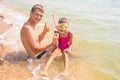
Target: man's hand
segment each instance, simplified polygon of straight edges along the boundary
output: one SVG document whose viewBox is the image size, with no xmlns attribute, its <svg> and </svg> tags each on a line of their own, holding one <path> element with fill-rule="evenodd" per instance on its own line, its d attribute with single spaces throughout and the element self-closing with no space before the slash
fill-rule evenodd
<svg viewBox="0 0 120 80">
<path fill-rule="evenodd" d="M 44 30 L 45 32 L 49 32 L 50 30 L 46 22 L 45 22 L 44 26 Z"/>
<path fill-rule="evenodd" d="M 58 41 L 59 35 L 58 33 L 55 33 L 53 37 L 53 42 L 52 40 L 53 45 L 56 45 Z"/>
</svg>

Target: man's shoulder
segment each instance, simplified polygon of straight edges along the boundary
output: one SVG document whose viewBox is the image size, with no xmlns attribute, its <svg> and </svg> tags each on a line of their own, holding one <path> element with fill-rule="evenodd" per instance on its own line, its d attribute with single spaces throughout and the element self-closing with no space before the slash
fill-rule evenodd
<svg viewBox="0 0 120 80">
<path fill-rule="evenodd" d="M 31 26 L 29 24 L 25 23 L 24 24 L 21 30 L 21 33 L 26 33 L 27 35 L 28 32 L 32 32 L 33 31 Z"/>
<path fill-rule="evenodd" d="M 23 29 L 27 30 L 26 29 L 28 30 L 31 29 L 31 25 L 26 22 L 25 22 L 23 26 Z"/>
</svg>

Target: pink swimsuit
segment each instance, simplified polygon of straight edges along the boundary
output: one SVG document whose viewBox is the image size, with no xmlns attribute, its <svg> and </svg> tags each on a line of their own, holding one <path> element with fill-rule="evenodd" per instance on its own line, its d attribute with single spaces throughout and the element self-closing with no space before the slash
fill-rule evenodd
<svg viewBox="0 0 120 80">
<path fill-rule="evenodd" d="M 58 46 L 61 50 L 63 53 L 64 49 L 65 49 L 69 47 L 70 45 L 70 31 L 69 31 L 66 37 L 59 37 L 58 42 Z"/>
</svg>

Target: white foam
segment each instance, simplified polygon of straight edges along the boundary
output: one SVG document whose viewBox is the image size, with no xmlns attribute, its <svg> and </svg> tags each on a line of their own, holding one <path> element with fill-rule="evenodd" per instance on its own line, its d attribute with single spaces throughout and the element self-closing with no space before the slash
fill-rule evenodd
<svg viewBox="0 0 120 80">
<path fill-rule="evenodd" d="M 65 77 L 61 76 L 62 75 L 58 75 L 52 80 L 64 80 Z"/>
<path fill-rule="evenodd" d="M 8 19 L 4 19 L 3 21 L 8 24 L 12 24 L 12 22 Z"/>
<path fill-rule="evenodd" d="M 34 67 L 36 68 L 32 70 L 32 72 L 33 76 L 37 78 L 39 75 L 38 76 L 38 71 L 39 71 L 41 67 L 40 63 L 37 67 Z"/>
</svg>

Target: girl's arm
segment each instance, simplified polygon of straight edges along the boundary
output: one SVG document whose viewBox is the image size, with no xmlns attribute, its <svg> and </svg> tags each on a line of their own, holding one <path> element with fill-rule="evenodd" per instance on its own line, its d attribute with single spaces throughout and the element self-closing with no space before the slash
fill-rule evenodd
<svg viewBox="0 0 120 80">
<path fill-rule="evenodd" d="M 73 35 L 70 31 L 70 44 L 69 48 L 71 51 L 73 39 Z"/>
</svg>

